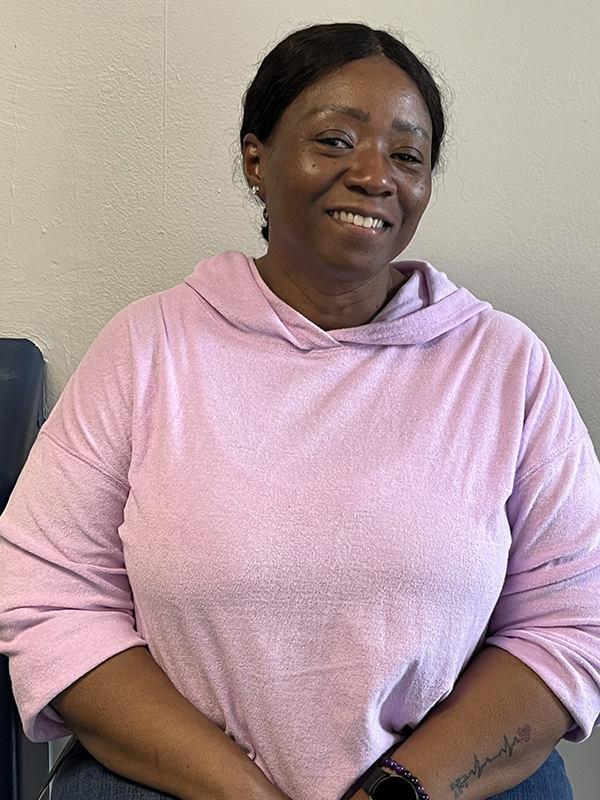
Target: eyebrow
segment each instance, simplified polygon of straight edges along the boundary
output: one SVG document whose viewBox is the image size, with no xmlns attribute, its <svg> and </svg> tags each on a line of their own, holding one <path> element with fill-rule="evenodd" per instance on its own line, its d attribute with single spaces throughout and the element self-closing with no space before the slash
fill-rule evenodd
<svg viewBox="0 0 600 800">
<path fill-rule="evenodd" d="M 307 117 L 319 113 L 336 113 L 353 118 L 365 123 L 370 122 L 370 115 L 358 108 L 338 105 L 330 105 L 325 107 L 317 109 L 312 109 L 304 116 Z M 429 140 L 430 136 L 422 126 L 405 120 L 397 119 L 393 119 L 392 126 L 393 130 L 400 133 L 405 132 L 412 133 L 425 140 Z"/>
</svg>

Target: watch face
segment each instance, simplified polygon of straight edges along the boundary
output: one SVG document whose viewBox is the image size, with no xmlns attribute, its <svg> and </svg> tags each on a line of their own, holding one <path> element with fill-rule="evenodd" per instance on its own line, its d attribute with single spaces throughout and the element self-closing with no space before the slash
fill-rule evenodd
<svg viewBox="0 0 600 800">
<path fill-rule="evenodd" d="M 376 783 L 369 793 L 373 800 L 414 800 L 419 797 L 415 788 L 410 782 L 399 776 L 390 775 L 386 774 L 386 776 Z"/>
</svg>

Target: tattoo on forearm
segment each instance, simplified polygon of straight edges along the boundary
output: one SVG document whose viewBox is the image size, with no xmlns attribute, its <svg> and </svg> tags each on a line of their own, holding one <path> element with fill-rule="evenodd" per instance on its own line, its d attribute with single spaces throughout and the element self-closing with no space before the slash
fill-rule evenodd
<svg viewBox="0 0 600 800">
<path fill-rule="evenodd" d="M 479 779 L 487 766 L 503 755 L 512 756 L 516 746 L 529 741 L 533 732 L 529 725 L 525 725 L 517 729 L 517 735 L 510 739 L 505 733 L 502 747 L 493 755 L 481 761 L 477 754 L 474 754 L 473 761 L 473 766 L 468 772 L 461 775 L 450 784 L 450 788 L 454 793 L 454 798 L 458 798 L 462 795 L 464 790 L 468 788 L 469 782 L 474 778 Z"/>
</svg>

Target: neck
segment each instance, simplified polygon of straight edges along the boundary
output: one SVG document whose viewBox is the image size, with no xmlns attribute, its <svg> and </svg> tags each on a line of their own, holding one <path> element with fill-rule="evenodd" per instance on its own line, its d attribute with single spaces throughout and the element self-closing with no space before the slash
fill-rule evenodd
<svg viewBox="0 0 600 800">
<path fill-rule="evenodd" d="M 288 268 L 280 262 L 276 266 L 268 254 L 256 261 L 257 268 L 262 278 L 271 291 L 286 303 L 323 330 L 332 330 L 359 326 L 370 322 L 389 301 L 406 279 L 399 271 L 389 266 L 375 276 L 370 276 L 366 279 L 328 279 L 321 275 L 316 277 Z"/>
</svg>

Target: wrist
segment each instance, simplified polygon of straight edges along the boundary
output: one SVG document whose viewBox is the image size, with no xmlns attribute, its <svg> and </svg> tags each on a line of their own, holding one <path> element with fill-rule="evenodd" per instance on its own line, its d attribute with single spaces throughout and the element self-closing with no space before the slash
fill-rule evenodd
<svg viewBox="0 0 600 800">
<path fill-rule="evenodd" d="M 430 797 L 421 783 L 420 779 L 401 763 L 390 757 L 385 757 L 381 763 L 382 770 L 384 770 L 393 777 L 397 777 L 403 781 L 408 789 L 403 793 L 407 797 L 414 797 L 414 800 L 430 800 Z"/>
<path fill-rule="evenodd" d="M 386 754 L 368 769 L 354 785 L 346 794 L 342 800 L 348 800 L 348 796 L 355 800 L 430 800 L 430 796 L 419 779 L 401 763 Z"/>
<path fill-rule="evenodd" d="M 401 746 L 388 756 L 392 760 L 401 765 L 413 775 L 416 776 L 431 800 L 436 800 L 440 797 L 445 796 L 443 792 L 444 782 L 437 767 L 436 759 L 431 757 L 431 752 L 421 747 L 415 746 L 417 742 L 412 742 L 408 745 L 410 739 L 407 739 Z"/>
</svg>

